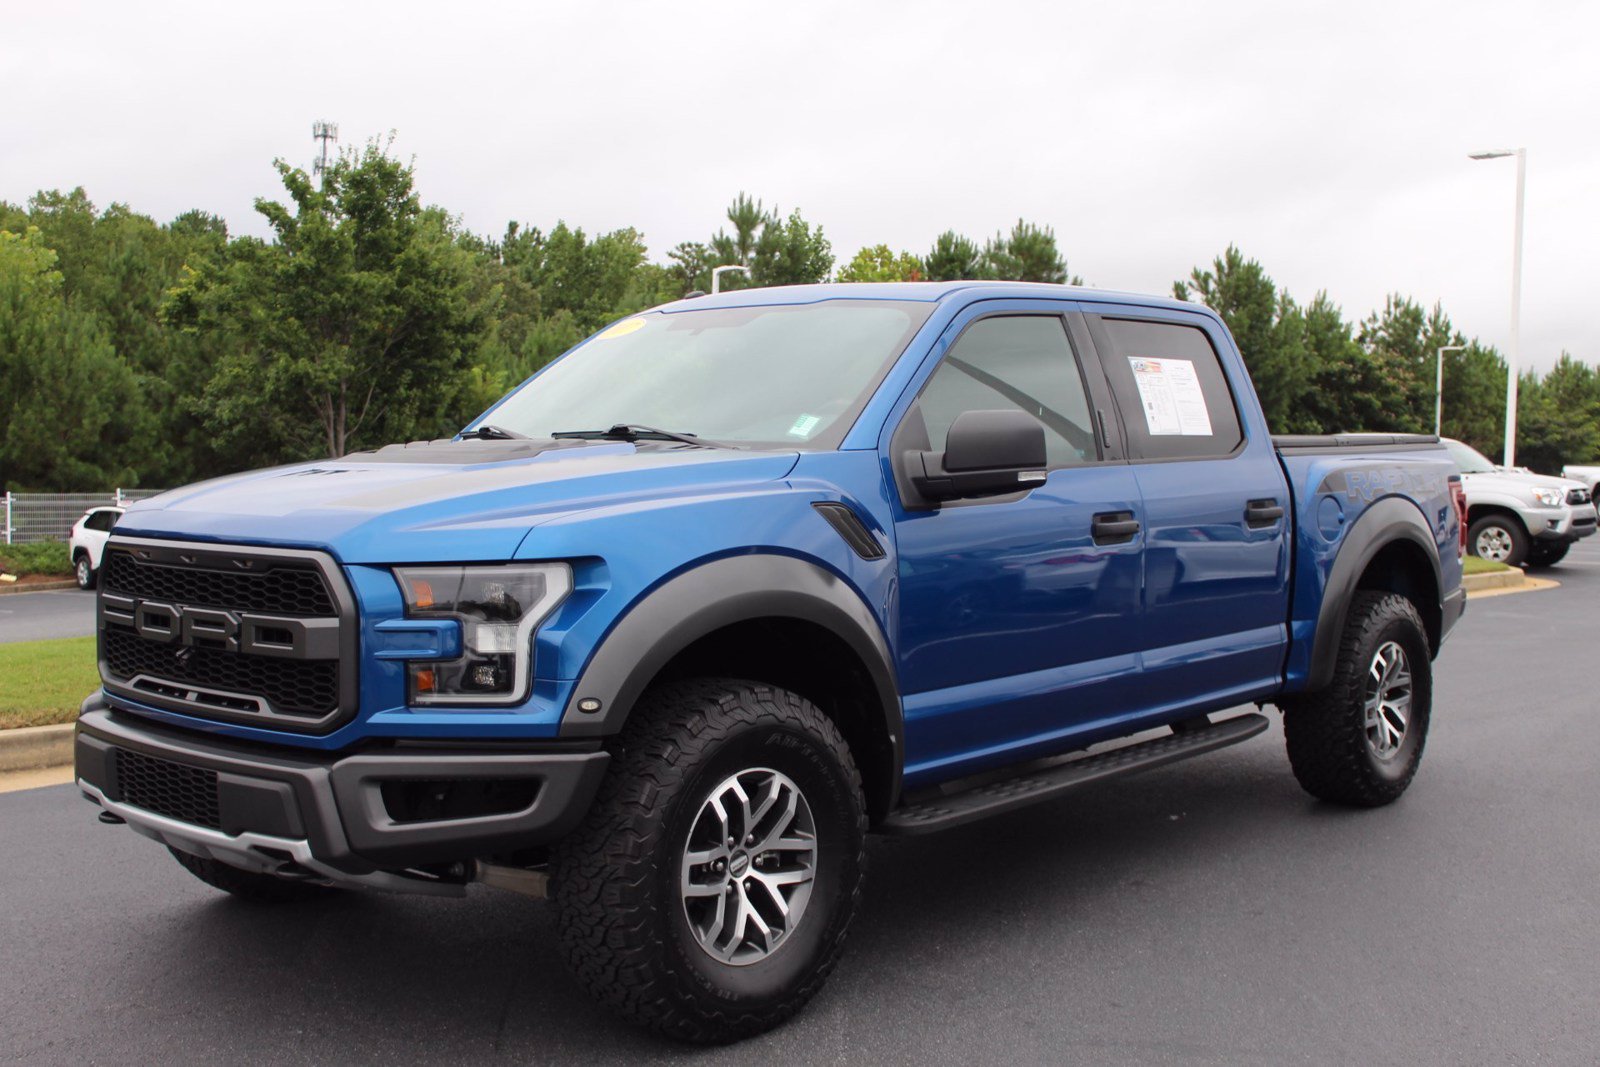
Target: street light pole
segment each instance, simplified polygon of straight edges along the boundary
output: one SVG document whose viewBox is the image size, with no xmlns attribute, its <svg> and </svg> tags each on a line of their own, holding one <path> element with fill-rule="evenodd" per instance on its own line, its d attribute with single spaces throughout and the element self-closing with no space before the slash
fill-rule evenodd
<svg viewBox="0 0 1600 1067">
<path fill-rule="evenodd" d="M 1518 389 L 1520 369 L 1520 307 L 1525 181 L 1526 148 L 1492 150 L 1469 154 L 1471 160 L 1483 160 L 1515 156 L 1517 165 L 1511 304 L 1511 331 L 1508 369 L 1507 408 L 1505 430 L 1503 465 L 1509 468 L 1515 466 L 1515 441 Z"/>
<path fill-rule="evenodd" d="M 751 268 L 741 265 L 726 265 L 715 267 L 712 271 L 712 296 L 720 292 L 720 277 L 724 272 L 737 271 L 749 274 Z"/>
<path fill-rule="evenodd" d="M 1442 436 L 1442 398 L 1443 362 L 1445 351 L 1462 351 L 1468 346 L 1462 345 L 1447 345 L 1437 348 L 1436 394 L 1435 436 Z"/>
</svg>

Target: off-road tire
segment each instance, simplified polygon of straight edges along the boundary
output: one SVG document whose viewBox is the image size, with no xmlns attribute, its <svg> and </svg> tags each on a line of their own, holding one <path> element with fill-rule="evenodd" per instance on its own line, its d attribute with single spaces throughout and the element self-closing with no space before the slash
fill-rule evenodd
<svg viewBox="0 0 1600 1067">
<path fill-rule="evenodd" d="M 1536 542 L 1530 548 L 1527 558 L 1527 564 L 1529 568 L 1544 568 L 1552 566 L 1560 562 L 1567 554 L 1571 544 L 1566 542 L 1552 545 L 1547 545 Z"/>
<path fill-rule="evenodd" d="M 1431 662 L 1427 634 L 1415 606 L 1401 595 L 1379 592 L 1357 592 L 1350 606 L 1331 683 L 1318 692 L 1302 695 L 1282 705 L 1287 753 L 1295 776 L 1305 792 L 1325 801 L 1353 807 L 1377 807 L 1393 802 L 1407 789 L 1417 771 L 1427 734 L 1431 709 Z M 1412 674 L 1412 694 L 1406 735 L 1393 759 L 1380 760 L 1369 743 L 1363 716 L 1367 681 L 1375 653 L 1390 640 L 1403 648 Z"/>
<path fill-rule="evenodd" d="M 708 1044 L 728 1043 L 768 1030 L 790 1018 L 818 991 L 838 960 L 846 933 L 860 902 L 867 823 L 859 773 L 839 730 L 817 707 L 794 693 L 761 684 L 725 679 L 701 679 L 660 685 L 640 699 L 614 749 L 612 764 L 585 821 L 554 850 L 551 895 L 557 910 L 561 951 L 581 986 L 631 1019 L 675 1039 Z M 779 771 L 797 783 L 814 815 L 817 847 L 814 881 L 807 905 L 790 936 L 761 961 L 738 967 L 715 959 L 694 939 L 679 888 L 684 847 L 703 804 L 726 777 L 756 767 Z"/>
<path fill-rule="evenodd" d="M 330 887 L 287 879 L 243 870 L 210 858 L 196 856 L 174 848 L 168 848 L 177 862 L 202 882 L 245 901 L 258 904 L 281 904 L 325 898 L 336 891 Z"/>
<path fill-rule="evenodd" d="M 1483 517 L 1472 523 L 1468 533 L 1467 549 L 1470 554 L 1478 556 L 1478 540 L 1481 533 L 1492 526 L 1504 529 L 1510 544 L 1509 554 L 1504 558 L 1497 561 L 1512 567 L 1520 566 L 1529 556 L 1529 536 L 1519 519 L 1507 515 L 1495 513 Z"/>
<path fill-rule="evenodd" d="M 97 572 L 92 566 L 88 553 L 80 550 L 74 560 L 74 577 L 79 589 L 90 590 L 95 587 L 97 580 Z"/>
</svg>

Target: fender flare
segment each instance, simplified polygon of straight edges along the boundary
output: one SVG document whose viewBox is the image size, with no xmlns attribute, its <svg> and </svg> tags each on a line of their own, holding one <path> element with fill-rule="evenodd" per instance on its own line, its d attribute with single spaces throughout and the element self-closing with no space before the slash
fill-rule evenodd
<svg viewBox="0 0 1600 1067">
<path fill-rule="evenodd" d="M 720 558 L 677 574 L 636 601 L 606 635 L 581 672 L 563 712 L 559 735 L 564 738 L 612 736 L 620 732 L 629 714 L 651 680 L 676 655 L 704 636 L 733 624 L 765 618 L 795 619 L 820 625 L 847 644 L 864 666 L 876 691 L 882 729 L 892 753 L 890 804 L 897 795 L 904 761 L 904 721 L 893 657 L 882 629 L 869 606 L 844 579 L 814 563 L 787 555 L 759 553 Z M 593 714 L 577 710 L 578 702 L 599 700 L 602 708 Z"/>
<path fill-rule="evenodd" d="M 1362 574 L 1380 551 L 1401 540 L 1413 542 L 1421 548 L 1432 565 L 1434 589 L 1443 592 L 1443 579 L 1436 540 L 1420 509 L 1411 501 L 1402 497 L 1389 497 L 1377 501 L 1362 513 L 1346 534 L 1329 574 L 1318 616 L 1306 687 L 1309 691 L 1321 689 L 1331 682 L 1350 605 Z M 1443 613 L 1443 601 L 1431 607 Z M 1430 643 L 1438 640 L 1430 634 Z"/>
</svg>

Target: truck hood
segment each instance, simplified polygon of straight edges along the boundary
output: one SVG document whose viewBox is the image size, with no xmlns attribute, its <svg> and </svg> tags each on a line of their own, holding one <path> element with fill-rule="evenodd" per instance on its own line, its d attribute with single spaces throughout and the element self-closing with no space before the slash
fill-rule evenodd
<svg viewBox="0 0 1600 1067">
<path fill-rule="evenodd" d="M 337 459 L 253 471 L 175 489 L 132 505 L 117 524 L 116 533 L 150 537 L 323 548 L 347 563 L 431 562 L 511 559 L 530 529 L 557 516 L 591 508 L 674 495 L 736 492 L 784 477 L 798 460 L 797 452 L 753 452 L 682 445 L 673 442 L 529 441 L 443 441 L 394 446 Z"/>
<path fill-rule="evenodd" d="M 1509 471 L 1495 471 L 1463 474 L 1463 486 L 1469 493 L 1474 489 L 1483 492 L 1492 491 L 1510 493 L 1523 493 L 1534 488 L 1556 488 L 1565 491 L 1586 488 L 1585 483 L 1566 478 Z"/>
</svg>

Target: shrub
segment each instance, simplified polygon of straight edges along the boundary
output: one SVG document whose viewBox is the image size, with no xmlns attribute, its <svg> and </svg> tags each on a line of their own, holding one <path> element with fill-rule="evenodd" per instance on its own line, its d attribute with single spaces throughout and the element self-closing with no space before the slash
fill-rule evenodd
<svg viewBox="0 0 1600 1067">
<path fill-rule="evenodd" d="M 21 576 L 33 574 L 46 575 L 71 575 L 72 569 L 67 543 L 62 542 L 43 542 L 17 545 L 0 545 L 0 571 Z"/>
</svg>

